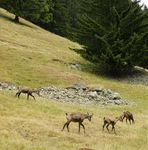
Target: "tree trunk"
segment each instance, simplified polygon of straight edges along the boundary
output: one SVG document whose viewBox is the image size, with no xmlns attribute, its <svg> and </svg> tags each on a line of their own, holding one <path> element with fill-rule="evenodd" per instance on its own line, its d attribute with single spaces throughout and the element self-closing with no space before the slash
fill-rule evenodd
<svg viewBox="0 0 148 150">
<path fill-rule="evenodd" d="M 15 15 L 15 17 L 14 21 L 17 23 L 19 23 L 19 16 Z"/>
</svg>

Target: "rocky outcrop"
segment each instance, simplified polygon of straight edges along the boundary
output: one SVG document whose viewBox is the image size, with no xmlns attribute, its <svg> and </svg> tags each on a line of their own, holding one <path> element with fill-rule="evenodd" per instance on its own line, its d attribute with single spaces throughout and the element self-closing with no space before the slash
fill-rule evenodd
<svg viewBox="0 0 148 150">
<path fill-rule="evenodd" d="M 58 88 L 53 86 L 51 87 L 47 87 L 41 88 L 40 95 L 45 98 L 48 99 L 52 99 L 61 102 L 77 103 L 81 104 L 85 104 L 90 105 L 88 104 L 103 105 L 127 105 L 128 103 L 126 100 L 122 99 L 122 98 L 119 93 L 113 91 L 109 89 L 99 88 L 101 87 L 95 88 L 90 88 L 81 84 L 76 84 L 72 86 L 67 88 Z"/>
<path fill-rule="evenodd" d="M 126 100 L 122 99 L 122 98 L 119 93 L 113 91 L 109 89 L 105 89 L 100 87 L 91 88 L 82 84 L 74 84 L 73 86 L 65 88 L 61 88 L 53 86 L 45 87 L 40 88 L 40 96 L 46 99 L 53 100 L 61 102 L 75 103 L 88 105 L 92 104 L 93 105 L 127 105 L 128 103 Z M 0 81 L 0 90 L 17 90 L 17 88 L 14 84 L 6 83 L 1 83 Z"/>
<path fill-rule="evenodd" d="M 0 82 L 0 90 L 16 90 L 17 89 L 16 85 L 9 83 Z"/>
</svg>

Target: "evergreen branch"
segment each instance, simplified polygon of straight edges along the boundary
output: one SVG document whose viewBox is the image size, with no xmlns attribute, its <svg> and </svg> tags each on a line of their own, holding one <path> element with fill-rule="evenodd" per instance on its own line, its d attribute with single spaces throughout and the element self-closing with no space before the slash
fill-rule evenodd
<svg viewBox="0 0 148 150">
<path fill-rule="evenodd" d="M 121 13 L 121 18 L 125 18 L 125 15 L 126 17 L 131 9 L 131 4 L 129 4 L 129 6 L 126 10 Z"/>
<path fill-rule="evenodd" d="M 116 22 L 116 26 L 118 29 L 118 27 L 120 23 L 120 18 L 119 14 L 114 6 L 112 9 L 114 16 L 115 14 Z"/>
<path fill-rule="evenodd" d="M 94 20 L 87 16 L 85 17 L 89 20 L 87 21 L 91 21 L 89 22 L 95 25 L 95 26 L 99 28 L 99 29 L 104 35 L 106 32 L 106 31 L 104 27 L 100 24 L 98 23 Z"/>
<path fill-rule="evenodd" d="M 107 50 L 108 49 L 111 50 L 109 48 L 110 46 L 108 42 L 102 37 L 101 37 L 96 34 L 94 36 L 103 43 Z"/>
<path fill-rule="evenodd" d="M 148 23 L 141 25 L 136 28 L 135 27 L 135 31 L 144 30 L 142 29 L 148 28 Z"/>
</svg>

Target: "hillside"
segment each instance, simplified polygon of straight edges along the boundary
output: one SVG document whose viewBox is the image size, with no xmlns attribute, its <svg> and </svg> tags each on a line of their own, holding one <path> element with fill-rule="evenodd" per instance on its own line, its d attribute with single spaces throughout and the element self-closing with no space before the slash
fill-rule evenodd
<svg viewBox="0 0 148 150">
<path fill-rule="evenodd" d="M 0 43 L 1 47 L 0 64 L 0 72 L 3 74 L 0 74 L 0 80 L 14 82 L 18 84 L 28 85 L 32 86 L 33 85 L 58 84 L 61 82 L 61 78 L 65 84 L 71 82 L 70 80 L 71 78 L 75 81 L 79 80 L 80 76 L 73 72 L 65 65 L 58 62 L 54 62 L 53 59 L 58 59 L 62 62 L 67 63 L 78 63 L 83 61 L 77 54 L 69 49 L 76 48 L 80 48 L 79 45 L 59 36 L 55 35 L 40 28 L 22 19 L 21 20 L 21 24 L 16 24 L 12 22 L 11 18 L 15 17 L 2 9 L 0 9 L 0 26 L 1 24 L 0 33 Z"/>
<path fill-rule="evenodd" d="M 120 93 L 122 97 L 128 100 L 133 105 L 125 106 L 109 106 L 105 107 L 93 106 L 86 106 L 74 104 L 60 103 L 52 101 L 48 101 L 42 98 L 37 97 L 37 101 L 27 101 L 25 96 L 22 95 L 19 100 L 14 97 L 15 92 L 9 91 L 0 91 L 0 150 L 51 150 L 76 150 L 80 147 L 88 147 L 93 148 L 96 150 L 112 150 L 116 149 L 137 150 L 145 150 L 148 145 L 148 93 L 148 87 L 144 85 L 135 85 L 117 81 L 113 79 L 93 74 L 89 67 L 91 64 L 83 59 L 71 49 L 74 48 L 81 48 L 81 46 L 64 38 L 46 31 L 21 18 L 21 24 L 16 24 L 12 21 L 13 15 L 0 8 L 0 82 L 10 82 L 18 85 L 22 85 L 30 87 L 37 87 L 53 85 L 63 87 L 76 83 L 83 83 L 90 86 L 96 87 L 100 86 L 108 89 L 109 88 Z M 94 116 L 91 122 L 85 121 L 86 135 L 84 135 L 82 128 L 80 136 L 77 132 L 77 124 L 72 123 L 70 126 L 70 134 L 66 130 L 61 133 L 61 129 L 66 120 L 65 117 L 65 112 L 76 112 L 74 111 L 87 112 L 93 112 Z M 102 132 L 103 118 L 105 116 L 117 116 L 126 110 L 133 112 L 135 119 L 135 124 L 131 125 L 119 122 L 116 128 L 118 135 L 110 134 L 106 131 Z M 73 69 L 69 65 L 74 63 L 80 64 L 86 68 L 84 71 Z"/>
</svg>

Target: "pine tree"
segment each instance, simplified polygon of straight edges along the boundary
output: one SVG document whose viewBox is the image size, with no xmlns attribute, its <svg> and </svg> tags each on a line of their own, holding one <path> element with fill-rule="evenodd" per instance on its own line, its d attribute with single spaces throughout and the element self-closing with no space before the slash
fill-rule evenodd
<svg viewBox="0 0 148 150">
<path fill-rule="evenodd" d="M 64 36 L 68 38 L 74 39 L 74 33 L 73 29 L 77 28 L 78 19 L 77 18 L 79 11 L 80 7 L 80 4 L 79 4 L 81 0 L 53 0 L 54 7 L 53 10 L 53 21 L 46 26 L 49 30 L 57 34 Z"/>
<path fill-rule="evenodd" d="M 17 22 L 19 22 L 19 17 L 22 17 L 28 19 L 33 22 L 35 23 L 40 22 L 50 22 L 48 21 L 52 20 L 52 15 L 51 11 L 52 7 L 52 0 L 14 0 L 6 0 L 1 2 L 1 7 L 5 8 L 6 10 L 10 11 L 10 12 L 15 14 L 15 19 L 13 19 Z"/>
<path fill-rule="evenodd" d="M 143 47 L 145 50 L 143 56 L 144 54 L 143 60 L 139 65 L 143 67 L 148 69 L 148 35 L 146 35 L 143 40 L 145 41 L 143 45 Z M 143 23 L 144 24 L 142 30 L 145 30 L 143 31 L 142 32 L 146 31 L 147 33 L 148 31 L 148 25 L 146 28 L 145 24 L 146 26 L 148 23 L 148 8 L 145 6 L 144 5 L 143 14 L 144 12 L 146 16 L 147 14 L 147 19 L 144 20 Z"/>
<path fill-rule="evenodd" d="M 53 8 L 53 18 L 52 22 L 50 22 L 47 28 L 51 31 L 55 33 L 63 36 L 67 36 L 67 34 L 69 27 L 70 23 L 69 22 L 69 15 L 67 7 L 67 4 L 68 0 L 53 0 L 54 7 Z"/>
<path fill-rule="evenodd" d="M 147 14 L 142 11 L 140 6 L 138 5 L 138 1 L 130 2 L 126 1 L 106 0 L 94 0 L 90 1 L 88 0 L 83 1 L 83 6 L 85 13 L 79 20 L 80 25 L 80 29 L 78 30 L 79 36 L 79 40 L 85 47 L 86 52 L 85 57 L 95 63 L 101 64 L 102 68 L 106 71 L 112 74 L 117 74 L 125 72 L 132 70 L 135 65 L 140 65 L 143 61 L 144 56 L 145 58 L 146 51 L 148 47 L 147 43 L 147 39 L 148 33 L 146 29 L 148 24 L 143 21 L 147 19 Z"/>
</svg>

